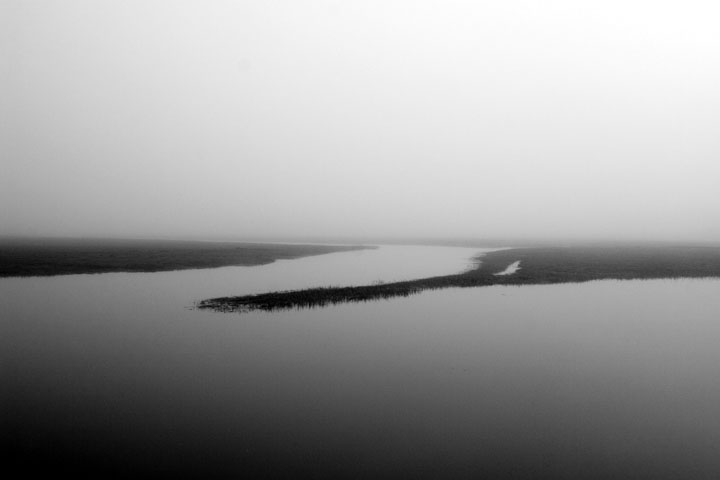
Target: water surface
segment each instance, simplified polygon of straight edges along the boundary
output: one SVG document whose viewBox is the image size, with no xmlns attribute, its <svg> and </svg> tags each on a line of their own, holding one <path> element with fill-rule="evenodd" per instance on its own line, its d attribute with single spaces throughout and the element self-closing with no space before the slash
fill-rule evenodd
<svg viewBox="0 0 720 480">
<path fill-rule="evenodd" d="M 720 435 L 720 280 L 606 281 L 567 285 L 449 289 L 403 298 L 309 310 L 224 314 L 187 309 L 191 301 L 208 296 L 327 284 L 394 280 L 370 268 L 367 258 L 358 261 L 365 269 L 348 279 L 349 268 L 331 274 L 332 266 L 365 252 L 350 252 L 288 261 L 260 267 L 236 267 L 208 271 L 89 275 L 0 280 L 2 315 L 2 426 L 13 446 L 12 454 L 33 457 L 23 465 L 30 470 L 42 462 L 57 470 L 168 474 L 231 475 L 250 473 L 260 477 L 373 478 L 384 476 L 425 478 L 718 478 Z M 455 265 L 433 274 L 449 273 L 465 267 L 474 251 L 454 250 Z M 297 268 L 295 276 L 277 277 L 273 269 Z"/>
</svg>

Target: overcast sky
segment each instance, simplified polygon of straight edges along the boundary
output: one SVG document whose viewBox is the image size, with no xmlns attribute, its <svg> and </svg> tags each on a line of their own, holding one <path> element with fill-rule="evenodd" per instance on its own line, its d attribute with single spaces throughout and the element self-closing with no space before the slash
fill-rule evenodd
<svg viewBox="0 0 720 480">
<path fill-rule="evenodd" d="M 0 0 L 0 234 L 227 237 L 232 236 L 384 236 L 573 237 L 720 240 L 720 3 L 716 1 L 603 0 L 483 1 L 424 0 L 250 1 L 19 1 Z"/>
</svg>

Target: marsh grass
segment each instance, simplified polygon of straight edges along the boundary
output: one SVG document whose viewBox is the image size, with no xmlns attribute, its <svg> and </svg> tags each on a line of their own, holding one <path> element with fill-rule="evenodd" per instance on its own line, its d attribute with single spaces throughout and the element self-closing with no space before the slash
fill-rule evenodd
<svg viewBox="0 0 720 480">
<path fill-rule="evenodd" d="M 213 298 L 198 302 L 195 307 L 223 312 L 246 312 L 254 310 L 268 311 L 298 308 L 308 308 L 348 302 L 358 302 L 410 296 L 424 291 L 455 287 L 465 288 L 495 285 L 519 285 L 571 283 L 610 279 L 622 280 L 672 278 L 697 278 L 720 277 L 720 247 L 670 246 L 615 246 L 611 247 L 552 247 L 504 249 L 476 257 L 476 268 L 457 274 L 390 283 L 378 283 L 364 286 L 324 287 L 241 296 Z M 512 275 L 498 276 L 494 274 L 519 260 L 523 267 Z"/>
<path fill-rule="evenodd" d="M 267 264 L 279 259 L 289 259 L 335 252 L 377 247 L 314 245 L 243 243 L 237 242 L 219 242 L 140 240 L 84 239 L 0 239 L 0 277 L 45 276 L 118 272 L 151 272 L 222 267 L 227 266 L 250 266 Z"/>
</svg>

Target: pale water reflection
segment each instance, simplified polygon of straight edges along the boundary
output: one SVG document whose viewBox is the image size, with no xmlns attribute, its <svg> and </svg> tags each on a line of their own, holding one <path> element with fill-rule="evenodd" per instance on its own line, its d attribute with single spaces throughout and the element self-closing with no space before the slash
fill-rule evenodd
<svg viewBox="0 0 720 480">
<path fill-rule="evenodd" d="M 495 273 L 496 276 L 500 276 L 511 275 L 517 272 L 520 268 L 520 261 L 515 261 L 502 271 Z"/>
<path fill-rule="evenodd" d="M 99 281 L 75 283 L 79 277 L 0 280 L 2 319 L 3 426 L 20 452 L 54 464 L 56 469 L 113 468 L 169 473 L 230 475 L 249 472 L 261 477 L 314 476 L 318 478 L 395 476 L 417 478 L 719 478 L 720 459 L 720 280 L 610 281 L 570 285 L 460 289 L 427 292 L 411 297 L 318 309 L 237 315 L 184 309 L 192 284 L 178 281 L 180 294 L 157 293 L 146 283 L 133 281 L 133 275 L 107 283 Z M 200 298 L 213 289 L 199 285 Z"/>
</svg>

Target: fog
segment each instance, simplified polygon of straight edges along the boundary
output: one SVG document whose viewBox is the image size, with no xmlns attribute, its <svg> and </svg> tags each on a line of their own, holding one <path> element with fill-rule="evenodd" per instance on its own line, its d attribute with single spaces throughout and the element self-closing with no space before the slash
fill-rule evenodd
<svg viewBox="0 0 720 480">
<path fill-rule="evenodd" d="M 0 235 L 238 237 L 368 236 L 593 238 L 720 241 L 720 61 L 720 3 L 709 1 L 455 1 L 451 0 L 275 1 L 0 1 Z"/>
</svg>

